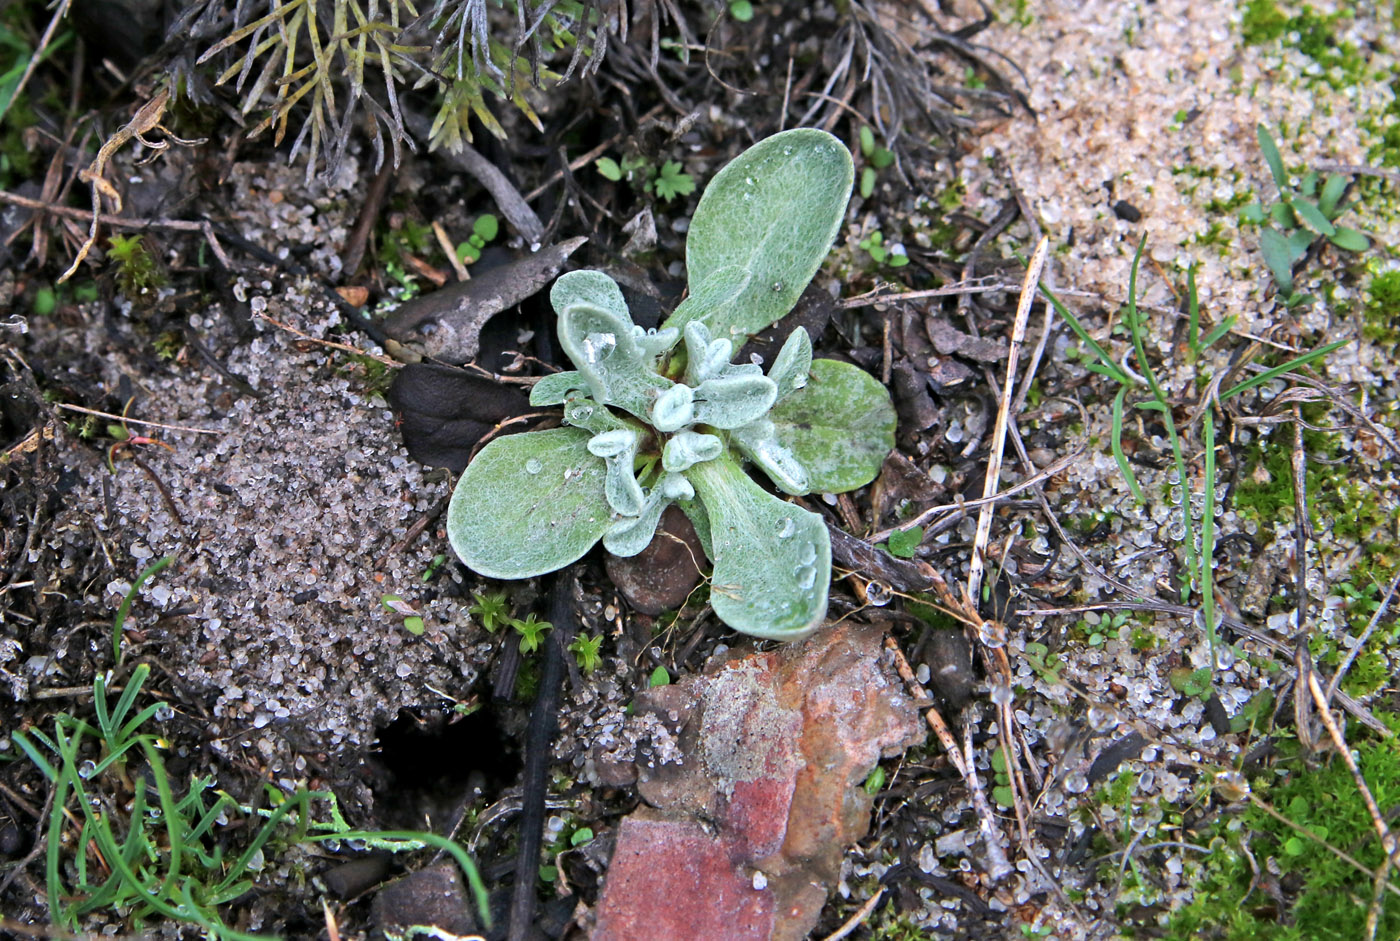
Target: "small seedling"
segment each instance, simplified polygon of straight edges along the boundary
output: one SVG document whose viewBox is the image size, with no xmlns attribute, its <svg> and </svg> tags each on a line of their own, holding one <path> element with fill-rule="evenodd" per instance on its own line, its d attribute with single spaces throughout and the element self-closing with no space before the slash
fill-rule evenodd
<svg viewBox="0 0 1400 941">
<path fill-rule="evenodd" d="M 479 260 L 482 250 L 488 242 L 492 241 L 499 235 L 499 222 L 496 216 L 489 214 L 484 214 L 474 221 L 472 235 L 465 241 L 456 245 L 456 254 L 459 261 L 468 264 Z"/>
<path fill-rule="evenodd" d="M 901 558 L 908 559 L 913 558 L 923 539 L 924 533 L 923 526 L 914 526 L 908 529 L 895 531 L 888 537 L 887 548 L 891 555 Z"/>
<path fill-rule="evenodd" d="M 1348 177 L 1338 174 L 1330 175 L 1319 187 L 1320 177 L 1314 172 L 1307 173 L 1296 188 L 1292 185 L 1276 143 L 1265 126 L 1261 123 L 1257 128 L 1257 138 L 1264 157 L 1279 191 L 1279 200 L 1266 207 L 1261 201 L 1244 209 L 1242 216 L 1246 221 L 1261 225 L 1261 250 L 1285 304 L 1291 307 L 1310 302 L 1312 297 L 1294 293 L 1293 268 L 1306 254 L 1317 237 L 1325 238 L 1339 249 L 1354 252 L 1366 251 L 1370 241 L 1357 230 L 1334 224 L 1344 211 Z"/>
<path fill-rule="evenodd" d="M 876 144 L 874 134 L 869 126 L 862 126 L 859 131 L 860 149 L 866 164 L 861 173 L 859 191 L 862 198 L 869 198 L 873 193 L 877 178 L 878 172 L 893 164 L 895 155 L 889 150 Z"/>
<path fill-rule="evenodd" d="M 1136 251 L 1130 271 L 1127 303 L 1122 319 L 1131 336 L 1134 355 L 1142 376 L 1131 374 L 1101 347 L 1060 301 L 1043 284 L 1041 289 L 1051 304 L 1098 361 L 1085 363 L 1085 369 L 1113 378 L 1120 386 L 1112 405 L 1111 452 L 1139 504 L 1146 500 L 1123 450 L 1121 440 L 1125 402 L 1129 390 L 1146 386 L 1151 398 L 1134 404 L 1138 408 L 1157 413 L 1166 431 L 1175 473 L 1174 499 L 1181 513 L 1185 570 L 1181 591 L 1182 602 L 1189 601 L 1194 591 L 1200 601 L 1200 614 L 1214 660 L 1216 649 L 1216 619 L 1212 584 L 1215 541 L 1214 510 L 1217 501 L 1215 421 L 1213 407 L 1204 408 L 1201 416 L 1203 447 L 1202 499 L 1200 509 L 1192 507 L 1192 491 L 1183 442 L 1174 418 L 1173 398 L 1163 386 L 1146 354 L 1147 324 L 1137 305 L 1137 276 L 1147 237 L 1143 237 Z M 1214 396 L 1218 404 L 1318 360 L 1350 341 L 1342 339 L 1255 374 Z M 1193 358 L 1226 333 L 1218 328 L 1198 342 L 1199 316 L 1194 270 L 1188 279 L 1189 335 Z"/>
<path fill-rule="evenodd" d="M 864 791 L 872 797 L 880 792 L 885 785 L 886 775 L 884 768 L 877 765 L 875 769 L 870 773 L 862 786 Z"/>
<path fill-rule="evenodd" d="M 112 235 L 109 241 L 108 255 L 117 268 L 115 274 L 117 286 L 126 297 L 134 301 L 147 298 L 166 283 L 164 273 L 143 243 L 144 235 L 138 234 L 132 236 Z"/>
<path fill-rule="evenodd" d="M 524 620 L 511 619 L 510 624 L 520 635 L 519 648 L 521 654 L 528 654 L 538 649 L 545 633 L 553 628 L 552 623 L 540 621 L 534 613 L 530 613 Z"/>
<path fill-rule="evenodd" d="M 580 668 L 585 674 L 590 674 L 601 664 L 600 649 L 603 636 L 591 637 L 585 634 L 577 634 L 570 643 L 568 650 L 573 653 Z"/>
<path fill-rule="evenodd" d="M 814 358 L 805 328 L 794 329 L 769 367 L 732 360 L 749 337 L 787 315 L 819 267 L 841 226 L 853 178 L 851 154 L 834 137 L 818 130 L 796 129 L 762 140 L 719 172 L 702 197 L 689 229 L 687 252 L 689 295 L 658 330 L 635 327 L 619 286 L 600 271 L 574 271 L 559 278 L 551 292 L 561 346 L 578 369 L 549 375 L 533 386 L 531 404 L 562 407 L 565 427 L 499 437 L 484 447 L 460 478 L 449 506 L 447 528 L 452 547 L 469 567 L 490 578 L 528 578 L 568 566 L 601 541 L 615 556 L 637 556 L 651 541 L 663 511 L 674 502 L 689 516 L 714 567 L 709 598 L 717 617 L 739 631 L 762 637 L 797 640 L 816 629 L 825 617 L 831 565 L 830 540 L 822 517 L 761 489 L 744 471 L 744 462 L 763 472 L 780 492 L 796 496 L 847 491 L 873 481 L 894 442 L 895 414 L 887 389 L 854 364 Z"/>
<path fill-rule="evenodd" d="M 682 164 L 675 161 L 665 161 L 659 167 L 650 163 L 644 158 L 635 155 L 622 158 L 621 163 L 608 157 L 599 158 L 594 165 L 604 177 L 615 182 L 627 181 L 648 194 L 654 194 L 668 202 L 679 196 L 689 195 L 695 191 L 694 179 L 683 170 Z"/>
<path fill-rule="evenodd" d="M 382 595 L 381 602 L 385 609 L 403 616 L 403 626 L 410 633 L 414 635 L 422 635 L 426 629 L 423 617 L 407 602 L 399 595 L 386 593 Z"/>
<path fill-rule="evenodd" d="M 648 682 L 649 687 L 656 687 L 670 685 L 672 679 L 669 673 L 664 666 L 657 666 L 650 675 Z"/>
<path fill-rule="evenodd" d="M 910 263 L 907 254 L 902 251 L 897 252 L 885 246 L 882 232 L 875 231 L 859 242 L 859 247 L 867 252 L 873 261 L 879 264 L 887 264 L 891 267 L 901 267 Z"/>
<path fill-rule="evenodd" d="M 488 633 L 495 633 L 501 626 L 510 621 L 509 613 L 510 609 L 505 592 L 498 592 L 483 595 L 479 592 L 472 592 L 476 603 L 468 608 L 468 613 L 474 617 Z"/>
</svg>

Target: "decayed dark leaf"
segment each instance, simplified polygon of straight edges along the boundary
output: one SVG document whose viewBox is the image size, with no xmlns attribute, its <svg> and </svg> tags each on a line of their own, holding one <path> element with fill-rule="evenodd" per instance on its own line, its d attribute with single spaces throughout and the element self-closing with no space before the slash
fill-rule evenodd
<svg viewBox="0 0 1400 941">
<path fill-rule="evenodd" d="M 925 320 L 925 327 L 936 351 L 941 354 L 957 354 L 970 359 L 982 362 L 995 362 L 1005 358 L 1007 350 L 1004 343 L 984 338 L 974 337 L 958 330 L 942 317 L 928 316 Z"/>
<path fill-rule="evenodd" d="M 483 435 L 504 420 L 529 411 L 528 395 L 521 389 L 451 367 L 424 363 L 410 364 L 399 370 L 386 398 L 398 416 L 405 445 L 414 459 L 426 465 L 445 467 L 458 474 L 466 467 L 472 450 Z"/>
<path fill-rule="evenodd" d="M 468 281 L 457 283 L 409 301 L 399 308 L 385 323 L 385 331 L 391 338 L 420 350 L 430 357 L 451 363 L 466 363 L 477 356 L 481 328 L 489 318 L 544 289 L 559 273 L 568 257 L 587 240 L 579 236 L 539 250 L 514 262 L 481 272 Z"/>
<path fill-rule="evenodd" d="M 925 562 L 897 558 L 857 537 L 829 524 L 832 558 L 839 565 L 852 570 L 870 579 L 882 582 L 901 592 L 930 591 L 939 581 L 937 573 Z"/>
</svg>

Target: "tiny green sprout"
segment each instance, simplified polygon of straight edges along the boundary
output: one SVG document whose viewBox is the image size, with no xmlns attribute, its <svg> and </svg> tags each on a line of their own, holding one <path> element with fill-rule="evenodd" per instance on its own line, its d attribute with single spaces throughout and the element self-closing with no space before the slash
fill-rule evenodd
<svg viewBox="0 0 1400 941">
<path fill-rule="evenodd" d="M 664 666 L 659 666 L 654 669 L 649 678 L 648 683 L 649 687 L 665 686 L 671 684 L 671 676 Z"/>
<path fill-rule="evenodd" d="M 1345 210 L 1345 196 L 1349 183 L 1348 176 L 1333 174 L 1320 184 L 1317 173 L 1307 173 L 1296 187 L 1285 169 L 1279 149 L 1273 137 L 1262 123 L 1256 129 L 1261 151 L 1279 192 L 1279 201 L 1266 207 L 1262 201 L 1245 208 L 1241 215 L 1244 220 L 1261 226 L 1260 239 L 1261 252 L 1286 306 L 1293 307 L 1309 302 L 1313 298 L 1294 292 L 1294 266 L 1306 256 L 1314 241 L 1323 237 L 1338 249 L 1351 252 L 1362 252 L 1370 247 L 1369 239 L 1358 231 L 1335 223 Z"/>
<path fill-rule="evenodd" d="M 496 216 L 489 214 L 484 214 L 476 219 L 473 225 L 473 231 L 466 241 L 459 243 L 456 247 L 456 253 L 458 260 L 464 263 L 471 263 L 479 260 L 482 250 L 487 243 L 495 239 L 499 232 L 499 222 Z"/>
<path fill-rule="evenodd" d="M 894 531 L 889 537 L 887 544 L 888 551 L 896 557 L 908 559 L 913 558 L 917 549 L 923 540 L 924 532 L 922 526 L 914 526 L 908 529 Z"/>
<path fill-rule="evenodd" d="M 729 10 L 731 15 L 737 21 L 746 23 L 751 21 L 754 15 L 754 10 L 751 0 L 730 0 L 729 5 Z"/>
<path fill-rule="evenodd" d="M 425 622 L 421 615 L 399 595 L 387 593 L 382 595 L 381 602 L 386 610 L 402 615 L 404 628 L 414 635 L 422 635 L 425 630 Z"/>
<path fill-rule="evenodd" d="M 579 634 L 571 641 L 568 650 L 574 654 L 579 667 L 587 674 L 591 674 L 601 663 L 600 650 L 603 636 L 591 637 L 585 634 Z"/>
<path fill-rule="evenodd" d="M 552 629 L 552 623 L 538 620 L 536 614 L 530 613 L 523 621 L 518 619 L 510 619 L 510 624 L 521 636 L 519 647 L 521 654 L 528 654 L 538 649 L 543 638 L 544 633 Z"/>
<path fill-rule="evenodd" d="M 801 326 L 792 332 L 767 367 L 737 355 L 749 338 L 785 317 L 813 277 L 842 226 L 854 175 L 851 155 L 835 137 L 815 129 L 796 129 L 760 141 L 721 170 L 703 193 L 690 226 L 686 252 L 689 294 L 658 330 L 635 326 L 619 285 L 600 271 L 572 271 L 560 277 L 551 290 L 561 347 L 577 369 L 545 376 L 531 389 L 532 406 L 562 406 L 564 427 L 498 437 L 485 446 L 461 475 L 449 506 L 446 529 L 453 548 L 466 565 L 487 578 L 516 579 L 538 576 L 572 564 L 599 543 L 617 557 L 636 556 L 651 543 L 663 512 L 674 503 L 689 517 L 713 566 L 708 597 L 717 616 L 734 629 L 758 637 L 793 641 L 809 634 L 825 621 L 831 566 L 830 540 L 823 517 L 783 497 L 848 491 L 872 482 L 894 444 L 895 414 L 887 389 L 856 365 L 813 357 L 812 340 Z M 749 470 L 765 475 L 778 496 L 750 478 Z"/>
<path fill-rule="evenodd" d="M 862 198 L 868 198 L 873 194 L 878 172 L 893 164 L 894 160 L 893 152 L 877 144 L 872 129 L 868 126 L 861 126 L 859 133 L 860 148 L 866 164 L 862 170 L 859 191 Z"/>
<path fill-rule="evenodd" d="M 539 874 L 541 881 L 550 884 L 554 883 L 558 878 L 558 871 L 556 866 L 552 865 L 541 865 L 539 869 Z"/>
<path fill-rule="evenodd" d="M 868 795 L 873 796 L 877 794 L 883 789 L 886 778 L 886 774 L 883 767 L 877 765 L 874 770 L 870 773 L 863 785 L 863 789 Z"/>
<path fill-rule="evenodd" d="M 46 285 L 37 289 L 32 300 L 32 309 L 35 315 L 45 317 L 51 315 L 57 307 L 57 294 L 54 288 Z"/>
<path fill-rule="evenodd" d="M 132 236 L 112 235 L 109 241 L 108 255 L 115 264 L 117 285 L 124 295 L 133 300 L 143 298 L 165 284 L 165 278 L 158 265 L 143 243 L 143 235 L 137 234 Z"/>
<path fill-rule="evenodd" d="M 476 603 L 468 608 L 468 613 L 474 617 L 488 633 L 494 633 L 509 620 L 509 604 L 504 591 L 484 595 L 479 592 L 472 592 Z"/>
<path fill-rule="evenodd" d="M 575 831 L 571 836 L 569 841 L 571 847 L 577 847 L 585 844 L 593 840 L 595 836 L 594 832 L 591 828 L 583 827 Z"/>
<path fill-rule="evenodd" d="M 901 267 L 908 264 L 909 258 L 903 251 L 895 252 L 885 246 L 882 233 L 877 231 L 859 242 L 859 247 L 867 252 L 876 264 L 887 264 L 891 267 Z"/>
<path fill-rule="evenodd" d="M 445 553 L 439 553 L 430 561 L 421 576 L 421 581 L 425 583 L 431 581 L 441 568 L 446 561 L 447 557 Z"/>
<path fill-rule="evenodd" d="M 624 171 L 617 161 L 609 157 L 600 157 L 595 162 L 595 167 L 605 178 L 614 182 L 618 182 L 622 180 L 624 175 Z"/>
<path fill-rule="evenodd" d="M 669 202 L 679 196 L 689 195 L 695 191 L 694 179 L 684 171 L 680 162 L 666 161 L 657 171 L 655 176 L 648 184 L 648 189 L 653 188 L 657 196 Z"/>
</svg>

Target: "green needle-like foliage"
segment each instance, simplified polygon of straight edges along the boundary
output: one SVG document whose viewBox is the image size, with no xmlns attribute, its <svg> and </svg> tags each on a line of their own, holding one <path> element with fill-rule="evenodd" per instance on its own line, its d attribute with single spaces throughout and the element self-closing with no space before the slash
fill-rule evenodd
<svg viewBox="0 0 1400 941">
<path fill-rule="evenodd" d="M 542 127 L 525 93 L 529 85 L 544 87 L 576 71 L 591 72 L 601 63 L 605 43 L 597 36 L 602 22 L 595 0 L 437 0 L 429 5 L 407 0 L 326 0 L 253 0 L 233 5 L 231 12 L 215 4 L 198 5 L 185 13 L 206 36 L 211 27 L 224 35 L 197 58 L 198 65 L 217 58 L 222 66 L 215 84 L 233 83 L 244 113 L 263 112 L 250 137 L 271 129 L 278 144 L 299 120 L 292 153 L 306 149 L 309 171 L 324 156 L 328 172 L 338 166 L 361 105 L 373 116 L 373 143 L 382 158 L 386 136 L 397 161 L 402 143 L 412 145 L 399 102 L 402 88 L 435 85 L 443 96 L 429 134 L 429 147 L 456 150 L 472 138 L 467 122 L 475 116 L 490 132 L 503 139 L 507 132 L 491 109 L 491 99 L 506 101 L 537 127 Z M 545 60 L 568 56 L 568 68 L 562 75 L 546 67 Z"/>
<path fill-rule="evenodd" d="M 853 182 L 852 156 L 838 140 L 822 131 L 800 128 L 762 140 L 717 173 L 699 202 L 687 242 L 689 295 L 657 331 L 634 326 L 620 288 L 600 271 L 575 271 L 560 277 L 551 291 L 561 346 L 577 368 L 540 380 L 530 395 L 535 406 L 562 405 L 566 427 L 499 438 L 485 447 L 460 478 L 449 508 L 447 534 L 465 564 L 490 578 L 526 578 L 556 570 L 579 558 L 600 541 L 616 556 L 636 556 L 651 542 L 664 509 L 675 502 L 690 518 L 714 567 L 710 598 L 716 614 L 733 628 L 755 636 L 791 640 L 813 632 L 824 620 L 830 576 L 830 541 L 822 517 L 770 493 L 750 477 L 745 466 L 761 471 L 779 492 L 794 495 L 851 490 L 873 480 L 894 442 L 895 415 L 888 391 L 853 364 L 812 358 L 812 342 L 803 328 L 793 331 L 769 368 L 734 360 L 748 338 L 788 314 L 827 254 L 843 219 Z"/>
</svg>

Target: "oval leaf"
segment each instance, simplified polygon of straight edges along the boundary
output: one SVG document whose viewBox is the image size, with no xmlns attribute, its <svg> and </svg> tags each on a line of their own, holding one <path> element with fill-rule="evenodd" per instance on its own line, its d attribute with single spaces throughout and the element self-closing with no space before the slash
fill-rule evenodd
<svg viewBox="0 0 1400 941">
<path fill-rule="evenodd" d="M 896 416 L 889 394 L 876 379 L 854 365 L 827 359 L 813 360 L 808 384 L 777 404 L 768 417 L 774 422 L 776 439 L 809 472 L 809 491 L 837 493 L 861 487 L 875 478 L 894 444 Z"/>
<path fill-rule="evenodd" d="M 470 569 L 490 578 L 511 579 L 531 577 L 556 570 L 580 558 L 599 540 L 615 519 L 605 497 L 605 463 L 587 450 L 590 433 L 573 427 L 510 435 L 491 442 L 473 460 L 457 483 L 448 508 L 447 531 L 453 550 Z"/>
<path fill-rule="evenodd" d="M 1290 199 L 1290 204 L 1296 216 L 1303 225 L 1314 233 L 1329 237 L 1335 234 L 1336 229 L 1319 208 L 1306 200 L 1299 198 Z"/>
<path fill-rule="evenodd" d="M 1349 251 L 1358 252 L 1366 251 L 1369 247 L 1369 240 L 1361 233 L 1356 230 L 1343 226 L 1338 226 L 1329 240 L 1339 248 Z"/>
<path fill-rule="evenodd" d="M 547 406 L 563 404 L 569 397 L 569 393 L 588 389 L 588 385 L 582 374 L 571 370 L 556 373 L 544 376 L 531 388 L 529 401 L 532 406 Z"/>
<path fill-rule="evenodd" d="M 713 571 L 710 600 L 715 613 L 732 628 L 752 636 L 789 641 L 801 639 L 821 625 L 825 618 L 830 577 L 830 540 L 821 517 L 783 501 L 762 490 L 730 459 L 724 457 L 693 466 L 687 473 L 708 516 Z"/>
<path fill-rule="evenodd" d="M 708 185 L 690 225 L 686 248 L 688 280 L 694 294 L 718 272 L 731 266 L 746 270 L 752 275 L 738 302 L 699 315 L 715 335 L 733 337 L 737 349 L 748 336 L 765 328 L 790 311 L 824 259 L 839 230 L 852 189 L 854 170 L 850 153 L 840 141 L 822 130 L 802 128 L 779 133 L 755 144 L 722 169 Z"/>
<path fill-rule="evenodd" d="M 614 315 L 631 326 L 630 313 L 620 288 L 612 278 L 600 271 L 588 269 L 567 272 L 556 280 L 550 291 L 550 300 L 557 314 L 562 315 L 570 307 L 576 304 L 585 304 L 600 308 Z"/>
</svg>

